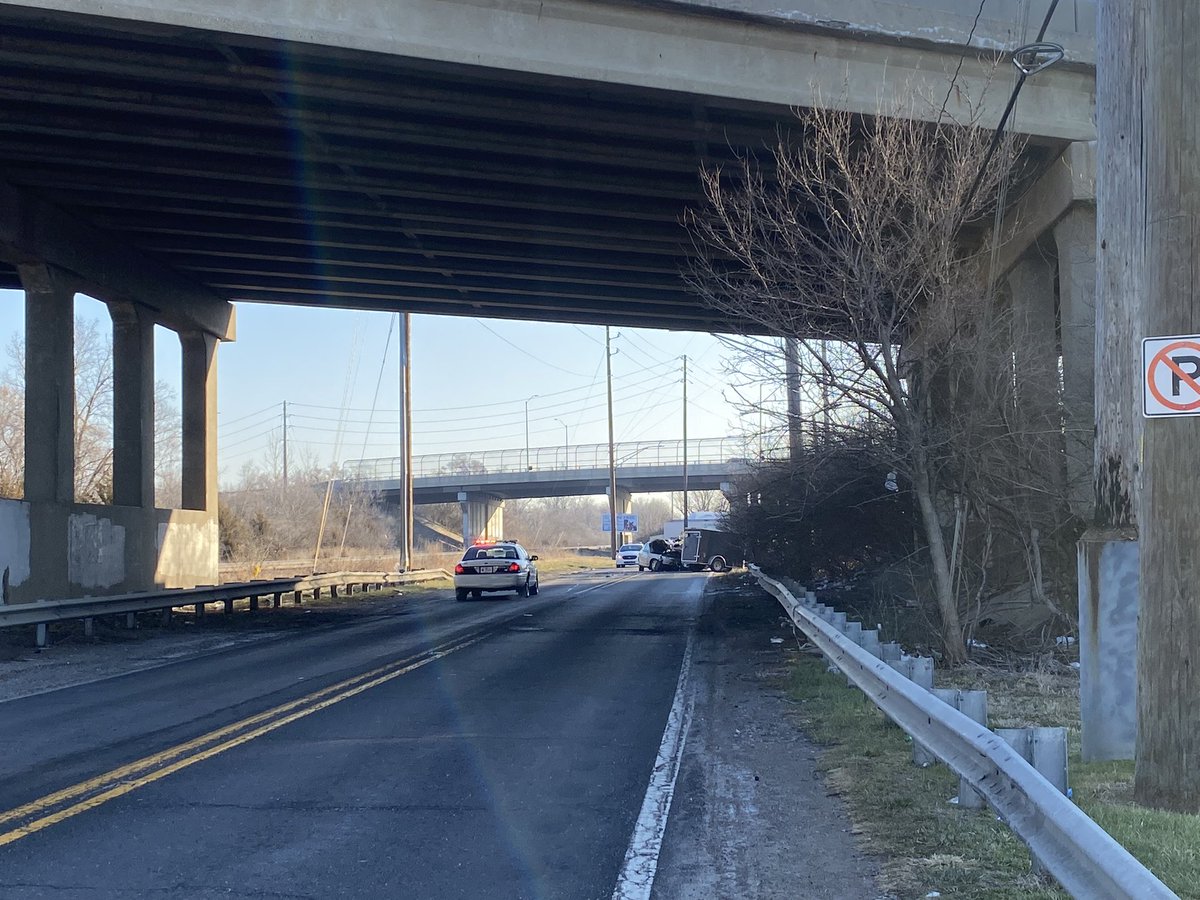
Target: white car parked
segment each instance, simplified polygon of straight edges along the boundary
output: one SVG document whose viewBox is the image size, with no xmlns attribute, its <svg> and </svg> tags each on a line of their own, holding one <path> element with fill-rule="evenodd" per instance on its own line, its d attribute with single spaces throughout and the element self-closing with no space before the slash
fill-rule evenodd
<svg viewBox="0 0 1200 900">
<path fill-rule="evenodd" d="M 638 555 L 643 545 L 640 543 L 629 543 L 621 546 L 618 551 L 616 559 L 616 567 L 621 568 L 628 566 L 635 566 L 638 562 Z"/>
</svg>

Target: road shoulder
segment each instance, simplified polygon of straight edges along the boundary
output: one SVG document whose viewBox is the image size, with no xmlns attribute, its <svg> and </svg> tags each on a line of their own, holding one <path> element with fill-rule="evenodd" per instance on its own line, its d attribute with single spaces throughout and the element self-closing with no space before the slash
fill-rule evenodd
<svg viewBox="0 0 1200 900">
<path fill-rule="evenodd" d="M 858 847 L 842 802 L 828 792 L 817 766 L 818 749 L 792 723 L 783 681 L 797 646 L 776 602 L 735 575 L 712 580 L 701 618 L 693 665 L 695 708 L 652 896 L 684 900 L 719 897 L 875 899 L 880 893 L 875 882 L 878 864 Z"/>
</svg>

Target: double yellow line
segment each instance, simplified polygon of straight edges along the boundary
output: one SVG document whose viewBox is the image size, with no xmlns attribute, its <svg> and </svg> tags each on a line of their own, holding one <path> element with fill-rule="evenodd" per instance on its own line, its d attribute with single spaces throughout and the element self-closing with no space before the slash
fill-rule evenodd
<svg viewBox="0 0 1200 900">
<path fill-rule="evenodd" d="M 228 750 L 413 671 L 450 654 L 480 642 L 487 635 L 478 633 L 406 659 L 387 664 L 312 693 L 107 772 L 0 814 L 0 847 L 10 844 Z"/>
</svg>

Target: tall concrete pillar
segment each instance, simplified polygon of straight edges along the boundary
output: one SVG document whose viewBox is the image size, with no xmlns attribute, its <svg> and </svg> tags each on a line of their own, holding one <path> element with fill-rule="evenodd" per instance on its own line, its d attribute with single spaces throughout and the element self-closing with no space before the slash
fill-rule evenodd
<svg viewBox="0 0 1200 900">
<path fill-rule="evenodd" d="M 28 501 L 70 504 L 74 499 L 74 287 L 62 274 L 44 265 L 20 266 L 20 275 L 26 298 L 25 375 L 25 464 L 24 497 Z"/>
<path fill-rule="evenodd" d="M 1013 316 L 1014 364 L 1017 382 L 1018 401 L 1027 407 L 1042 408 L 1048 416 L 1053 409 L 1056 420 L 1058 399 L 1058 363 L 1054 277 L 1054 264 L 1034 247 L 1014 266 L 1008 277 Z"/>
<path fill-rule="evenodd" d="M 1093 476 L 1095 429 L 1096 242 L 1096 210 L 1092 204 L 1077 204 L 1054 229 L 1058 252 L 1063 393 L 1068 489 L 1068 498 L 1074 513 L 1086 521 L 1091 522 L 1094 508 Z"/>
<path fill-rule="evenodd" d="M 155 503 L 155 490 L 154 324 L 147 311 L 131 303 L 109 303 L 109 309 L 113 324 L 113 501 L 115 505 L 152 508 Z"/>
<path fill-rule="evenodd" d="M 615 494 L 616 502 L 612 506 L 614 512 L 618 517 L 632 513 L 632 491 L 618 487 Z M 632 534 L 628 532 L 619 532 L 617 536 L 618 545 L 629 542 L 632 538 Z"/>
<path fill-rule="evenodd" d="M 477 540 L 498 540 L 503 538 L 503 516 L 504 500 L 488 494 L 463 491 L 458 494 L 462 515 L 462 527 L 464 548 Z"/>
<path fill-rule="evenodd" d="M 188 332 L 180 335 L 182 354 L 182 502 L 183 508 L 203 510 L 216 514 L 218 497 L 217 474 L 217 337 L 201 332 Z"/>
</svg>

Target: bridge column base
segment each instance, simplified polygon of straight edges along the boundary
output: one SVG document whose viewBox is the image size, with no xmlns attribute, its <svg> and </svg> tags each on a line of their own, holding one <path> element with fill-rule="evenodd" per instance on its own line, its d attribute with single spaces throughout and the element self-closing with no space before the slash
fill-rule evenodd
<svg viewBox="0 0 1200 900">
<path fill-rule="evenodd" d="M 464 548 L 477 540 L 498 540 L 503 538 L 503 519 L 504 499 L 489 494 L 463 491 L 458 493 L 458 498 L 462 512 Z"/>
</svg>

